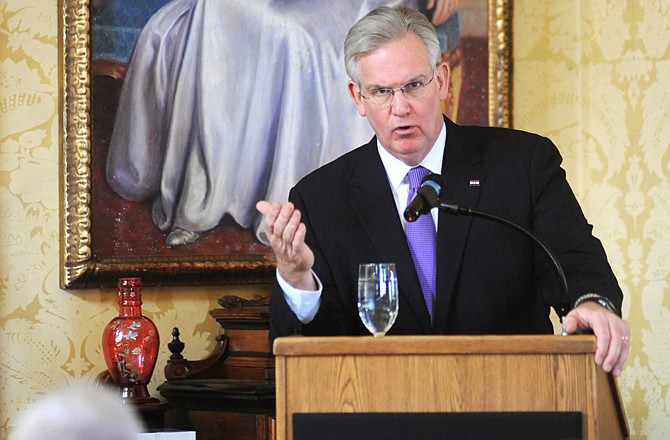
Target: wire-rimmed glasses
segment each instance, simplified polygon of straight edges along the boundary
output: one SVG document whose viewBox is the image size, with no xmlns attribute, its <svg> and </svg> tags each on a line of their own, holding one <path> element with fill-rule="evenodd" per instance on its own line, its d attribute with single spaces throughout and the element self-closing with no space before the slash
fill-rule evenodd
<svg viewBox="0 0 670 440">
<path fill-rule="evenodd" d="M 409 98 L 418 98 L 424 95 L 427 90 L 427 86 L 435 79 L 435 73 L 434 73 L 428 81 L 417 80 L 411 81 L 400 87 L 395 89 L 388 87 L 381 87 L 370 90 L 367 96 L 364 96 L 361 90 L 361 97 L 369 100 L 379 107 L 387 107 L 391 104 L 393 96 L 399 91 Z"/>
</svg>

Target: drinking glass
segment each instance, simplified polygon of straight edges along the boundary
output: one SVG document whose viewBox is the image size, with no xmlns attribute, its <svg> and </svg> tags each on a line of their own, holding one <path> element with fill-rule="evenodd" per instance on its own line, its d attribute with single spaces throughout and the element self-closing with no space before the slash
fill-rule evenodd
<svg viewBox="0 0 670 440">
<path fill-rule="evenodd" d="M 398 287 L 395 263 L 369 263 L 359 265 L 358 292 L 358 309 L 360 318 L 366 327 L 375 337 L 384 336 L 396 320 L 398 309 Z"/>
</svg>

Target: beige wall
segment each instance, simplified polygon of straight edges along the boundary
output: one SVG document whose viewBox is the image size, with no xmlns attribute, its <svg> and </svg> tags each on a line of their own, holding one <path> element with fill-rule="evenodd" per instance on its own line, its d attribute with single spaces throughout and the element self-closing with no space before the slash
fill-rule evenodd
<svg viewBox="0 0 670 440">
<path fill-rule="evenodd" d="M 620 382 L 633 438 L 670 439 L 670 305 L 667 296 L 670 265 L 670 127 L 670 0 L 577 0 L 557 2 L 518 0 L 514 4 L 514 126 L 550 136 L 562 149 L 569 178 L 606 249 L 625 292 L 624 314 L 633 327 L 632 354 Z M 61 291 L 58 286 L 58 143 L 57 0 L 2 0 L 0 12 L 0 437 L 5 437 L 17 413 L 39 393 L 56 384 L 80 378 L 91 380 L 105 368 L 99 345 L 102 328 L 116 313 L 114 291 Z M 188 358 L 199 358 L 207 354 L 217 326 L 206 312 L 215 307 L 217 298 L 229 293 L 248 295 L 254 288 L 218 288 L 145 288 L 144 308 L 166 340 L 173 326 L 179 324 Z M 163 381 L 162 366 L 168 356 L 163 351 L 151 388 L 155 396 L 155 386 Z"/>
<path fill-rule="evenodd" d="M 622 312 L 633 328 L 632 353 L 619 383 L 634 438 L 670 439 L 670 313 L 668 295 L 670 263 L 670 76 L 670 0 L 593 0 L 552 2 L 524 0 L 515 2 L 514 19 L 514 125 L 518 128 L 540 132 L 552 138 L 561 148 L 569 178 L 597 235 L 601 238 L 626 296 Z"/>
</svg>

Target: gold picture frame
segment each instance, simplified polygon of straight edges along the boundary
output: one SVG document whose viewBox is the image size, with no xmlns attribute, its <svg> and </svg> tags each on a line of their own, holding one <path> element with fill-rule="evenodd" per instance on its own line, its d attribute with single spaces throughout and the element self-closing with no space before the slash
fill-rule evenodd
<svg viewBox="0 0 670 440">
<path fill-rule="evenodd" d="M 104 231 L 97 231 L 92 223 L 92 130 L 91 15 L 88 0 L 59 0 L 60 86 L 60 181 L 60 288 L 109 287 L 115 285 L 118 278 L 128 276 L 141 276 L 145 285 L 262 284 L 271 282 L 274 276 L 275 263 L 271 250 L 256 253 L 183 256 L 129 256 L 97 257 L 93 251 L 93 244 L 104 236 Z M 511 122 L 511 0 L 486 0 L 488 11 L 488 117 L 489 125 L 509 127 Z"/>
</svg>

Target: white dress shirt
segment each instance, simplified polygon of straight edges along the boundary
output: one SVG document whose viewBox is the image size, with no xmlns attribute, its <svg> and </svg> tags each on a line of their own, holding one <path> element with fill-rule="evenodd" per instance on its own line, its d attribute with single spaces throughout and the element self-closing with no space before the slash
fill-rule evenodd
<svg viewBox="0 0 670 440">
<path fill-rule="evenodd" d="M 378 142 L 377 149 L 386 172 L 396 205 L 399 217 L 404 229 L 406 224 L 403 213 L 408 203 L 407 199 L 409 192 L 409 181 L 407 174 L 413 166 L 409 166 L 392 155 Z M 276 275 L 279 285 L 282 289 L 289 305 L 303 325 L 311 322 L 317 312 L 320 305 L 320 299 L 323 287 L 321 282 L 316 274 L 312 272 L 314 278 L 317 284 L 317 291 L 297 289 L 288 284 L 277 271 Z M 428 154 L 420 164 L 432 173 L 441 174 L 446 134 L 446 125 L 444 125 L 436 141 Z M 435 208 L 431 212 L 437 229 L 439 209 Z"/>
</svg>

